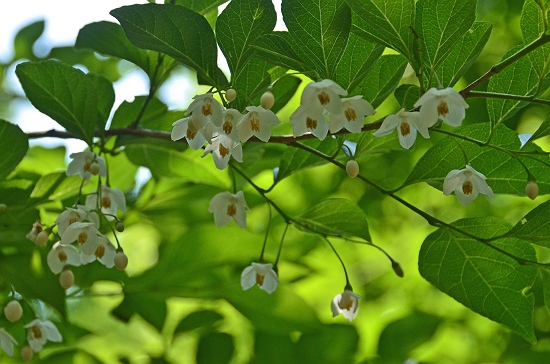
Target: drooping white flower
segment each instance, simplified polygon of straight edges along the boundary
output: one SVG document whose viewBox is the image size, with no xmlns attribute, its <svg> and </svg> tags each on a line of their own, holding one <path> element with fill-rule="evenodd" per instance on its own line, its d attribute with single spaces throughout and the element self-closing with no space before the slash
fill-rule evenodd
<svg viewBox="0 0 550 364">
<path fill-rule="evenodd" d="M 416 107 L 420 107 L 420 114 L 423 124 L 427 127 L 433 126 L 439 118 L 448 124 L 454 126 L 460 126 L 465 116 L 465 109 L 469 107 L 460 93 L 458 93 L 454 88 L 449 87 L 444 89 L 439 90 L 435 88 L 430 89 L 420 97 L 418 101 L 413 105 Z"/>
<path fill-rule="evenodd" d="M 251 288 L 254 284 L 257 284 L 259 288 L 265 291 L 270 294 L 276 290 L 278 283 L 278 277 L 277 273 L 272 269 L 273 265 L 270 263 L 265 264 L 252 262 L 250 266 L 246 267 L 243 271 L 241 277 L 241 285 L 243 290 L 247 290 Z"/>
<path fill-rule="evenodd" d="M 81 222 L 87 220 L 94 223 L 97 228 L 99 228 L 99 219 L 96 213 L 92 211 L 91 212 L 87 211 L 90 210 L 84 206 L 80 205 L 76 208 L 68 208 L 59 215 L 55 221 L 55 222 L 58 227 L 58 232 L 60 236 L 62 236 L 67 227 L 73 223 L 77 222 Z"/>
<path fill-rule="evenodd" d="M 36 221 L 33 225 L 30 232 L 26 235 L 26 238 L 35 244 L 37 236 L 43 229 L 42 224 L 39 222 L 41 221 Z"/>
<path fill-rule="evenodd" d="M 246 212 L 248 208 L 242 191 L 238 191 L 235 195 L 228 192 L 217 193 L 212 199 L 209 206 L 208 211 L 214 214 L 215 223 L 218 228 L 226 225 L 233 219 L 240 228 L 246 228 Z"/>
<path fill-rule="evenodd" d="M 444 181 L 443 187 L 443 191 L 446 196 L 450 195 L 454 191 L 459 202 L 465 206 L 467 206 L 477 197 L 479 193 L 484 194 L 490 197 L 494 196 L 493 191 L 486 181 L 486 177 L 468 164 L 464 169 L 458 170 L 453 170 L 448 173 Z"/>
<path fill-rule="evenodd" d="M 301 105 L 291 114 L 290 119 L 293 129 L 293 136 L 296 137 L 304 134 L 310 131 L 315 136 L 321 140 L 325 138 L 328 133 L 329 127 L 329 123 L 322 112 L 314 108 L 311 109 Z"/>
<path fill-rule="evenodd" d="M 3 328 L 0 328 L 0 346 L 9 356 L 13 356 L 14 350 L 14 345 L 18 345 L 17 341 Z"/>
<path fill-rule="evenodd" d="M 334 318 L 340 314 L 342 314 L 351 322 L 357 315 L 359 306 L 358 305 L 358 300 L 363 298 L 349 290 L 346 289 L 343 293 L 336 295 L 333 299 L 331 305 L 331 309 Z"/>
<path fill-rule="evenodd" d="M 186 116 L 191 115 L 191 119 L 193 119 L 194 125 L 199 129 L 203 128 L 208 122 L 212 122 L 216 127 L 221 127 L 223 120 L 223 106 L 213 97 L 213 93 L 205 93 L 207 94 L 197 95 L 194 97 L 185 114 Z"/>
<path fill-rule="evenodd" d="M 101 235 L 99 231 L 93 223 L 85 222 L 76 222 L 67 227 L 61 239 L 60 243 L 64 245 L 69 245 L 76 241 L 79 245 L 81 250 L 86 254 L 89 255 L 94 253 L 96 249 L 99 242 L 98 235 Z M 80 257 L 78 260 L 80 261 Z"/>
<path fill-rule="evenodd" d="M 400 144 L 403 148 L 408 149 L 415 143 L 418 130 L 424 138 L 429 138 L 429 133 L 427 128 L 421 121 L 421 115 L 417 112 L 408 112 L 403 108 L 396 114 L 391 114 L 386 117 L 378 130 L 373 134 L 378 137 L 388 135 L 395 129 L 397 129 Z"/>
<path fill-rule="evenodd" d="M 112 268 L 114 265 L 114 260 L 116 253 L 116 249 L 107 237 L 103 235 L 99 236 L 98 244 L 93 254 L 87 255 L 82 252 L 80 258 L 82 264 L 87 264 L 92 262 L 97 259 L 99 261 L 108 268 Z"/>
<path fill-rule="evenodd" d="M 358 95 L 350 98 L 342 98 L 341 100 L 343 108 L 342 112 L 338 114 L 330 114 L 330 119 L 329 124 L 331 133 L 335 133 L 344 128 L 353 133 L 361 133 L 365 117 L 369 115 L 374 115 L 375 111 L 371 104 L 362 98 L 362 95 Z"/>
<path fill-rule="evenodd" d="M 271 110 L 267 110 L 260 106 L 249 106 L 245 109 L 249 112 L 243 116 L 237 125 L 240 141 L 244 142 L 254 135 L 255 136 L 262 141 L 266 142 L 270 139 L 271 133 L 271 127 L 280 124 L 280 120 L 277 117 Z"/>
<path fill-rule="evenodd" d="M 59 331 L 53 323 L 50 320 L 42 321 L 39 319 L 35 319 L 24 327 L 28 329 L 27 340 L 30 346 L 34 352 L 39 352 L 43 347 L 48 340 L 54 342 L 62 342 L 62 337 Z"/>
<path fill-rule="evenodd" d="M 238 110 L 234 109 L 227 109 L 223 111 L 224 119 L 223 123 L 220 129 L 220 133 L 222 133 L 228 136 L 232 139 L 236 141 L 240 141 L 238 130 L 238 124 L 243 116 Z"/>
<path fill-rule="evenodd" d="M 304 107 L 309 111 L 306 113 L 319 114 L 326 110 L 331 113 L 335 114 L 339 114 L 343 111 L 343 106 L 339 96 L 347 96 L 347 91 L 345 90 L 339 85 L 333 81 L 328 79 L 317 82 L 311 82 L 305 87 L 301 96 L 300 106 Z"/>
<path fill-rule="evenodd" d="M 222 170 L 226 168 L 228 164 L 230 156 L 234 156 L 232 157 L 239 162 L 243 162 L 242 155 L 242 147 L 240 142 L 234 140 L 228 136 L 224 134 L 220 134 L 212 139 L 212 143 L 206 147 L 204 152 L 203 157 L 212 152 L 213 159 L 215 164 L 218 169 Z"/>
<path fill-rule="evenodd" d="M 69 245 L 61 244 L 61 242 L 56 242 L 50 251 L 47 256 L 47 262 L 50 269 L 54 274 L 59 274 L 66 265 L 81 266 L 80 256 L 78 251 L 73 245 Z"/>
<path fill-rule="evenodd" d="M 76 153 L 72 153 L 69 157 L 73 159 L 68 165 L 66 173 L 68 176 L 79 175 L 84 179 L 89 180 L 92 176 L 92 172 L 90 169 L 93 163 L 96 162 L 99 167 L 99 171 L 98 175 L 106 177 L 107 173 L 105 159 L 88 150 Z"/>
<path fill-rule="evenodd" d="M 180 119 L 176 121 L 172 124 L 173 128 L 171 134 L 171 139 L 174 141 L 181 139 L 185 137 L 187 141 L 189 146 L 195 150 L 201 148 L 207 141 L 204 136 L 201 132 L 201 128 L 196 125 L 197 123 L 193 121 L 190 117 L 185 117 L 187 118 Z"/>
<path fill-rule="evenodd" d="M 126 212 L 126 204 L 125 197 L 122 191 L 118 189 L 112 189 L 106 185 L 102 185 L 101 190 L 101 196 L 100 200 L 101 210 L 104 214 L 111 215 L 116 215 L 117 208 L 121 210 L 122 212 Z M 97 197 L 97 191 L 87 196 L 86 201 L 86 207 L 90 209 L 97 209 L 98 195 Z M 115 218 L 111 216 L 106 216 L 110 220 Z"/>
</svg>

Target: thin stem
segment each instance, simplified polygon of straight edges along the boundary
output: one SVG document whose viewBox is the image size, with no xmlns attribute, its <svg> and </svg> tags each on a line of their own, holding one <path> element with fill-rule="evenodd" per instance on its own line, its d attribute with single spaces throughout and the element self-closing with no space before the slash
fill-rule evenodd
<svg viewBox="0 0 550 364">
<path fill-rule="evenodd" d="M 276 268 L 281 254 L 282 248 L 284 241 L 289 225 L 290 224 L 286 224 L 284 231 L 282 235 L 281 240 L 276 258 L 274 265 L 274 269 Z"/>
<path fill-rule="evenodd" d="M 157 59 L 157 63 L 154 70 L 153 74 L 150 80 L 150 85 L 148 94 L 136 118 L 136 120 L 129 125 L 129 128 L 137 128 L 140 122 L 149 103 L 152 99 L 156 91 L 158 86 L 157 81 L 158 72 L 162 64 L 164 59 L 164 55 L 159 53 Z"/>
<path fill-rule="evenodd" d="M 346 280 L 346 289 L 348 289 L 348 286 L 350 291 L 354 291 L 353 290 L 350 283 L 348 273 L 346 269 L 345 265 L 339 254 L 337 252 L 332 244 L 327 237 L 324 237 L 324 239 L 328 244 L 334 253 L 337 257 L 341 264 L 344 271 L 345 276 Z"/>
<path fill-rule="evenodd" d="M 550 105 L 550 100 L 534 98 L 534 96 L 523 96 L 510 94 L 500 93 L 481 91 L 470 91 L 467 96 L 467 98 L 489 98 L 504 99 L 522 101 L 546 105 Z"/>
<path fill-rule="evenodd" d="M 268 203 L 268 213 L 269 215 L 268 222 L 266 230 L 263 244 L 259 260 L 259 262 L 264 262 L 264 256 L 265 250 L 267 243 L 272 217 L 271 207 Z"/>
</svg>

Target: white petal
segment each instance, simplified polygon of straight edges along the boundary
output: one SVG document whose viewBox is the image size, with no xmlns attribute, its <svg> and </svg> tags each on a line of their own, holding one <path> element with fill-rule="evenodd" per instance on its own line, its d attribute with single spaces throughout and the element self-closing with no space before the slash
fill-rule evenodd
<svg viewBox="0 0 550 364">
<path fill-rule="evenodd" d="M 344 126 L 346 122 L 346 118 L 343 112 L 339 114 L 330 114 L 329 117 L 329 127 L 330 133 L 334 134 L 341 130 Z"/>
<path fill-rule="evenodd" d="M 317 127 L 313 129 L 311 129 L 312 134 L 321 140 L 325 138 L 328 133 L 328 129 L 329 129 L 328 125 L 328 121 L 323 117 L 317 119 Z"/>
<path fill-rule="evenodd" d="M 373 135 L 379 137 L 387 135 L 393 132 L 398 125 L 401 119 L 397 115 L 402 112 L 404 109 L 400 109 L 402 110 L 396 115 L 392 114 L 388 115 L 384 120 L 380 127 L 377 131 L 373 133 Z"/>
<path fill-rule="evenodd" d="M 416 128 L 413 126 L 407 123 L 409 126 L 409 132 L 408 134 L 404 136 L 401 132 L 401 124 L 405 123 L 407 122 L 401 121 L 403 122 L 399 124 L 397 128 L 398 132 L 399 141 L 402 147 L 406 149 L 410 149 L 416 140 L 417 132 Z"/>
<path fill-rule="evenodd" d="M 269 294 L 270 294 L 276 290 L 278 283 L 278 279 L 277 275 L 273 269 L 270 269 L 264 276 L 264 280 L 262 285 L 260 288 Z"/>
<path fill-rule="evenodd" d="M 124 194 L 120 189 L 111 189 L 109 194 L 111 199 L 122 212 L 126 212 L 126 202 Z"/>
<path fill-rule="evenodd" d="M 241 286 L 243 290 L 247 290 L 251 288 L 256 282 L 256 272 L 253 267 L 254 266 L 247 266 L 243 271 L 241 275 Z"/>
<path fill-rule="evenodd" d="M 47 320 L 42 323 L 42 330 L 46 335 L 47 340 L 54 342 L 60 342 L 62 341 L 62 337 L 59 331 L 56 327 L 51 321 Z"/>
<path fill-rule="evenodd" d="M 17 341 L 3 328 L 0 328 L 0 346 L 9 356 L 13 356 L 14 350 L 14 344 L 18 345 Z"/>
<path fill-rule="evenodd" d="M 174 141 L 181 139 L 185 137 L 187 131 L 189 118 L 184 118 L 178 120 L 172 124 L 173 128 L 171 134 L 171 139 Z"/>
<path fill-rule="evenodd" d="M 445 115 L 446 116 L 441 116 L 441 119 L 451 126 L 455 126 L 456 127 L 460 126 L 465 117 L 465 108 L 459 105 L 453 104 L 448 103 L 449 114 Z"/>
<path fill-rule="evenodd" d="M 463 170 L 453 170 L 449 172 L 445 178 L 443 185 L 443 191 L 446 196 L 450 195 L 453 191 L 457 189 L 461 189 L 462 184 L 464 179 L 463 172 Z"/>
<path fill-rule="evenodd" d="M 420 106 L 421 106 L 428 100 L 434 98 L 437 94 L 437 90 L 434 86 L 433 88 L 431 88 L 427 91 L 415 102 L 414 107 L 417 108 Z"/>
<path fill-rule="evenodd" d="M 422 105 L 420 109 L 421 122 L 424 126 L 428 128 L 434 125 L 437 121 L 439 117 L 438 111 L 437 109 L 440 102 L 439 98 L 434 97 L 426 100 Z"/>
<path fill-rule="evenodd" d="M 334 317 L 338 316 L 342 311 L 339 306 L 339 303 L 341 299 L 342 295 L 343 294 L 337 294 L 333 299 L 331 303 L 331 309 L 333 316 Z"/>
</svg>

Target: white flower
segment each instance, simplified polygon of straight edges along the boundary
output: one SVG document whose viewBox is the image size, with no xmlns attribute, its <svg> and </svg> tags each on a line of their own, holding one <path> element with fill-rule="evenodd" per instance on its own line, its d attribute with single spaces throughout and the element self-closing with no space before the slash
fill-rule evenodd
<svg viewBox="0 0 550 364">
<path fill-rule="evenodd" d="M 223 107 L 217 100 L 213 98 L 213 92 L 200 95 L 196 95 L 193 102 L 189 106 L 185 114 L 187 116 L 192 114 L 191 118 L 196 121 L 196 125 L 199 129 L 204 127 L 209 121 L 218 127 L 222 126 L 223 118 Z"/>
<path fill-rule="evenodd" d="M 126 212 L 126 204 L 125 197 L 122 191 L 118 189 L 112 189 L 105 185 L 102 185 L 101 190 L 101 197 L 100 202 L 101 206 L 101 210 L 104 214 L 109 215 L 116 215 L 117 209 L 118 207 L 122 212 Z M 97 191 L 87 196 L 86 201 L 86 207 L 90 209 L 97 209 L 97 202 L 98 200 Z M 106 217 L 111 220 L 115 218 L 111 216 Z"/>
<path fill-rule="evenodd" d="M 351 322 L 355 318 L 358 312 L 358 300 L 363 298 L 349 290 L 346 289 L 343 293 L 335 296 L 331 304 L 331 309 L 334 317 L 339 316 L 337 315 L 342 314 Z"/>
<path fill-rule="evenodd" d="M 342 112 L 338 114 L 330 114 L 330 120 L 329 124 L 331 133 L 335 133 L 344 128 L 353 133 L 361 133 L 364 122 L 366 116 L 375 114 L 375 111 L 371 104 L 362 98 L 362 95 L 358 95 L 350 98 L 342 98 L 341 100 L 343 108 Z"/>
<path fill-rule="evenodd" d="M 103 235 L 99 236 L 98 244 L 93 254 L 87 255 L 82 252 L 80 256 L 81 264 L 87 264 L 97 259 L 99 261 L 108 268 L 112 268 L 114 265 L 114 260 L 116 253 L 116 249 L 107 237 Z"/>
<path fill-rule="evenodd" d="M 450 87 L 439 90 L 435 88 L 430 89 L 420 97 L 418 101 L 414 104 L 415 108 L 420 106 L 420 114 L 422 119 L 422 123 L 427 127 L 433 126 L 439 118 L 448 124 L 454 126 L 460 126 L 462 121 L 465 117 L 465 109 L 469 107 L 460 93 Z"/>
<path fill-rule="evenodd" d="M 105 177 L 107 176 L 107 171 L 105 163 L 105 159 L 97 155 L 91 151 L 86 151 L 76 153 L 72 153 L 69 157 L 74 159 L 68 164 L 66 173 L 68 176 L 79 175 L 84 179 L 89 180 L 92 175 L 90 168 L 94 161 L 98 164 L 99 168 L 99 175 Z"/>
<path fill-rule="evenodd" d="M 301 96 L 300 105 L 308 109 L 308 113 L 318 114 L 326 110 L 331 113 L 335 114 L 339 114 L 343 111 L 343 106 L 339 96 L 347 96 L 347 91 L 342 88 L 342 87 L 333 81 L 328 79 L 325 79 L 319 82 L 311 82 L 305 87 Z"/>
<path fill-rule="evenodd" d="M 81 266 L 80 256 L 78 250 L 72 245 L 66 245 L 56 242 L 50 251 L 47 256 L 47 262 L 50 269 L 54 274 L 59 274 L 62 270 L 65 265 Z"/>
<path fill-rule="evenodd" d="M 378 130 L 373 134 L 378 137 L 388 135 L 395 129 L 397 129 L 400 144 L 403 148 L 408 149 L 414 144 L 418 130 L 424 138 L 429 138 L 429 133 L 427 127 L 421 123 L 419 112 L 408 112 L 403 108 L 396 114 L 391 114 L 386 117 Z"/>
<path fill-rule="evenodd" d="M 255 136 L 262 141 L 267 142 L 271 135 L 271 126 L 279 125 L 280 121 L 277 117 L 271 110 L 267 110 L 260 106 L 249 106 L 245 109 L 249 112 L 243 116 L 238 124 L 238 130 L 240 141 L 244 142 L 254 135 Z"/>
<path fill-rule="evenodd" d="M 242 191 L 238 191 L 235 195 L 228 192 L 217 193 L 212 199 L 209 206 L 208 211 L 214 214 L 215 223 L 218 228 L 226 225 L 233 219 L 240 228 L 246 228 L 246 212 L 248 208 Z"/>
<path fill-rule="evenodd" d="M 31 230 L 26 236 L 27 239 L 34 243 L 36 242 L 36 238 L 39 233 L 42 232 L 43 228 L 41 223 L 38 221 L 36 221 L 33 225 Z"/>
<path fill-rule="evenodd" d="M 65 231 L 61 239 L 60 243 L 64 245 L 69 245 L 74 242 L 77 241 L 81 249 L 85 254 L 89 255 L 94 253 L 97 247 L 99 241 L 98 236 L 100 233 L 93 223 L 79 222 L 75 222 L 68 227 Z"/>
<path fill-rule="evenodd" d="M 3 328 L 0 328 L 0 346 L 9 356 L 13 356 L 14 350 L 14 344 L 18 345 L 17 341 Z"/>
<path fill-rule="evenodd" d="M 238 110 L 234 109 L 227 109 L 223 111 L 224 119 L 223 123 L 220 129 L 220 133 L 222 133 L 228 136 L 232 139 L 236 141 L 240 141 L 238 130 L 238 124 L 243 116 Z"/>
<path fill-rule="evenodd" d="M 40 351 L 47 341 L 58 342 L 62 342 L 62 337 L 60 333 L 54 324 L 50 320 L 43 321 L 36 319 L 23 327 L 28 328 L 27 340 L 30 346 L 34 352 Z"/>
<path fill-rule="evenodd" d="M 480 193 L 484 194 L 490 197 L 494 196 L 492 189 L 487 185 L 486 178 L 484 175 L 477 171 L 468 164 L 465 169 L 459 170 L 453 170 L 448 173 L 444 181 L 443 188 L 444 194 L 448 196 L 454 191 L 459 202 L 465 206 L 468 206 L 478 195 Z"/>
<path fill-rule="evenodd" d="M 290 121 L 293 127 L 293 136 L 296 137 L 304 134 L 310 131 L 315 136 L 321 140 L 325 138 L 328 133 L 329 127 L 329 123 L 323 114 L 323 112 L 313 108 L 313 109 L 300 105 L 293 113 L 290 117 Z"/>
<path fill-rule="evenodd" d="M 228 164 L 230 156 L 234 156 L 232 157 L 239 162 L 243 162 L 242 155 L 242 148 L 241 143 L 232 139 L 228 136 L 224 134 L 219 134 L 218 136 L 213 138 L 212 143 L 206 147 L 204 152 L 203 157 L 212 152 L 213 157 L 215 164 L 218 169 L 222 170 L 226 168 Z"/>
<path fill-rule="evenodd" d="M 246 267 L 243 271 L 241 277 L 241 285 L 243 290 L 247 290 L 256 284 L 263 290 L 270 294 L 276 290 L 278 283 L 278 277 L 276 272 L 272 268 L 272 263 L 265 264 L 257 263 L 252 262 L 250 266 Z"/>
<path fill-rule="evenodd" d="M 196 150 L 202 147 L 207 141 L 204 136 L 201 132 L 201 128 L 196 125 L 197 123 L 192 120 L 188 117 L 175 121 L 172 125 L 173 127 L 171 134 L 171 139 L 174 141 L 181 139 L 185 137 L 190 147 Z"/>
<path fill-rule="evenodd" d="M 88 212 L 86 206 L 79 205 L 76 209 L 72 208 L 68 208 L 59 215 L 55 221 L 55 222 L 58 227 L 58 232 L 60 236 L 62 236 L 67 227 L 73 223 L 77 222 L 81 222 L 87 219 L 91 222 L 93 222 L 98 229 L 99 227 L 99 218 L 95 212 Z"/>
</svg>

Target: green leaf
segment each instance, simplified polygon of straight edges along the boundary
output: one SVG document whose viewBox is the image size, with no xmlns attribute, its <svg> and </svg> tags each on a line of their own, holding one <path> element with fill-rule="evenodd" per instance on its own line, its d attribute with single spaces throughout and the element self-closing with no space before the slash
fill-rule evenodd
<svg viewBox="0 0 550 364">
<path fill-rule="evenodd" d="M 376 64 L 383 52 L 384 47 L 370 42 L 360 37 L 355 34 L 351 33 L 347 44 L 343 54 L 336 68 L 334 81 L 349 92 L 354 90 L 355 87 L 359 85 L 369 72 Z"/>
<path fill-rule="evenodd" d="M 293 50 L 300 58 L 304 62 L 322 78 L 334 79 L 336 67 L 345 49 L 347 42 L 351 25 L 351 11 L 345 2 L 338 0 L 283 0 L 281 7 L 282 14 L 292 40 L 290 44 Z"/>
<path fill-rule="evenodd" d="M 369 40 L 393 49 L 400 53 L 408 59 L 411 64 L 416 64 L 414 52 L 414 34 L 410 28 L 411 25 L 415 24 L 415 4 L 414 0 L 405 0 L 401 1 L 387 0 L 346 0 L 354 13 L 352 31 L 357 34 Z"/>
<path fill-rule="evenodd" d="M 54 47 L 46 58 L 51 59 L 55 59 L 72 66 L 84 66 L 91 73 L 96 73 L 102 75 L 112 82 L 119 80 L 122 76 L 121 71 L 118 66 L 120 62 L 120 59 L 111 57 L 98 57 L 95 51 L 84 49 L 78 49 L 72 46 L 67 46 L 65 47 Z"/>
<path fill-rule="evenodd" d="M 525 44 L 528 44 L 537 39 L 545 31 L 542 11 L 538 3 L 533 0 L 526 0 L 523 7 L 520 21 L 521 29 Z M 529 59 L 533 68 L 542 82 L 550 73 L 550 43 L 546 43 L 528 54 Z"/>
<path fill-rule="evenodd" d="M 326 236 L 349 237 L 358 237 L 370 242 L 371 238 L 368 230 L 367 217 L 363 210 L 354 203 L 346 199 L 338 198 L 334 198 L 325 200 L 313 207 L 296 218 L 296 227 L 304 231 L 312 231 Z"/>
<path fill-rule="evenodd" d="M 2 158 L 0 158 L 0 181 L 4 180 L 17 166 L 21 162 L 29 147 L 28 144 L 28 137 L 18 126 L 0 119 L 0 144 L 5 152 Z"/>
<path fill-rule="evenodd" d="M 162 102 L 156 98 L 153 97 L 149 102 L 141 117 L 139 125 L 144 128 L 165 131 L 171 131 L 173 122 L 184 117 L 184 112 L 172 110 L 168 111 L 168 107 Z M 126 127 L 136 121 L 147 98 L 147 96 L 136 96 L 134 100 L 130 102 L 124 100 L 114 113 L 111 123 L 110 128 L 121 128 Z"/>
<path fill-rule="evenodd" d="M 196 354 L 197 364 L 222 364 L 229 363 L 235 349 L 232 336 L 226 333 L 210 333 L 200 339 L 197 348 L 197 356 Z"/>
<path fill-rule="evenodd" d="M 359 336 L 356 328 L 352 325 L 338 324 L 331 324 L 325 326 L 319 331 L 308 333 L 301 335 L 299 341 L 296 343 L 297 363 L 353 363 L 358 348 Z"/>
<path fill-rule="evenodd" d="M 495 193 L 507 193 L 525 196 L 525 188 L 527 181 L 525 169 L 517 160 L 509 155 L 487 146 L 481 147 L 471 142 L 449 136 L 442 139 L 426 152 L 417 163 L 404 184 L 407 185 L 418 182 L 426 182 L 441 190 L 444 179 L 451 170 L 464 168 L 465 163 L 464 154 L 465 152 L 472 167 L 487 177 L 487 183 Z M 536 178 L 541 194 L 550 193 L 550 175 L 547 167 L 533 156 L 528 157 L 518 156 L 523 163 Z M 495 131 L 491 140 L 491 144 L 499 148 L 515 151 L 519 151 L 521 144 L 517 133 L 509 129 L 504 125 L 500 125 Z M 481 142 L 487 140 L 490 132 L 490 127 L 488 123 L 482 123 L 463 127 L 454 131 L 461 135 Z M 531 144 L 523 147 L 521 151 L 542 151 L 536 146 Z M 546 158 L 540 156 L 542 162 Z"/>
<path fill-rule="evenodd" d="M 487 91 L 492 92 L 524 96 L 537 96 L 537 92 L 539 81 L 538 75 L 534 68 L 531 67 L 531 63 L 528 57 L 523 57 L 491 78 L 488 85 Z M 527 105 L 527 102 L 523 101 L 491 98 L 487 98 L 487 108 L 491 125 L 494 127 L 512 116 L 521 108 Z M 505 54 L 502 59 L 506 59 L 522 47 L 518 46 Z"/>
<path fill-rule="evenodd" d="M 473 64 L 487 43 L 491 33 L 492 25 L 488 22 L 481 22 L 475 21 L 472 26 L 461 38 L 457 40 L 451 51 L 446 58 L 441 64 L 437 72 L 439 79 L 443 86 L 451 87 L 457 83 L 464 74 Z"/>
<path fill-rule="evenodd" d="M 288 75 L 278 79 L 273 85 L 271 91 L 275 98 L 275 102 L 271 109 L 275 114 L 286 105 L 295 94 L 302 81 L 299 77 Z"/>
<path fill-rule="evenodd" d="M 16 69 L 16 73 L 28 98 L 37 109 L 55 120 L 68 131 L 89 144 L 93 143 L 94 131 L 104 129 L 107 120 L 114 102 L 115 95 L 112 84 L 103 77 L 99 75 L 88 73 L 88 74 L 57 61 L 48 60 L 39 62 L 28 62 L 19 64 Z"/>
<path fill-rule="evenodd" d="M 539 127 L 535 133 L 529 138 L 529 141 L 533 141 L 540 138 L 550 135 L 550 114 L 546 119 Z"/>
<path fill-rule="evenodd" d="M 419 86 L 410 84 L 402 84 L 395 90 L 394 95 L 401 107 L 406 109 L 404 110 L 410 110 L 414 109 L 414 103 L 419 99 L 420 95 L 420 91 Z"/>
<path fill-rule="evenodd" d="M 535 244 L 550 248 L 550 201 L 546 201 L 531 211 L 514 226 L 506 235 L 512 237 L 529 241 Z"/>
<path fill-rule="evenodd" d="M 508 327 L 533 344 L 536 340 L 533 328 L 533 318 L 534 300 L 532 294 L 528 295 L 523 292 L 534 284 L 537 272 L 535 266 L 521 265 L 515 260 L 483 244 L 450 229 L 440 228 L 426 238 L 421 248 L 419 256 L 419 270 L 422 276 L 439 289 L 474 311 Z M 451 224 L 483 239 L 501 235 L 509 229 L 508 224 L 496 218 L 484 218 L 464 219 Z M 490 242 L 495 246 L 520 258 L 536 261 L 536 255 L 532 246 L 523 240 L 508 238 Z"/>
<path fill-rule="evenodd" d="M 117 308 L 113 310 L 113 314 L 124 322 L 128 322 L 134 314 L 139 314 L 144 319 L 160 331 L 162 330 L 167 314 L 167 308 L 164 299 L 146 292 L 144 293 L 125 293 L 123 301 Z"/>
<path fill-rule="evenodd" d="M 271 70 L 273 69 L 273 65 L 261 59 L 251 59 L 244 67 L 237 77 L 232 80 L 233 86 L 237 93 L 237 98 L 229 105 L 242 112 L 244 111 L 245 107 L 250 105 L 251 101 L 262 94 L 272 82 Z"/>
<path fill-rule="evenodd" d="M 216 10 L 221 5 L 225 3 L 230 0 L 175 0 L 175 4 L 184 6 L 202 15 L 204 15 L 212 11 Z"/>
<path fill-rule="evenodd" d="M 368 73 L 359 87 L 355 89 L 355 92 L 363 95 L 364 99 L 370 102 L 374 108 L 378 107 L 397 87 L 403 76 L 407 63 L 406 59 L 402 56 L 393 54 L 394 55 L 384 55 Z"/>
<path fill-rule="evenodd" d="M 225 318 L 219 313 L 215 311 L 207 310 L 202 310 L 200 311 L 196 311 L 191 313 L 182 320 L 178 325 L 174 331 L 174 334 L 191 331 L 200 328 L 212 328 Z"/>
<path fill-rule="evenodd" d="M 544 268 L 540 268 L 539 270 L 542 277 L 543 290 L 544 300 L 545 305 L 549 314 L 550 314 L 550 272 L 548 269 Z"/>
<path fill-rule="evenodd" d="M 419 36 L 422 48 L 422 58 L 425 63 L 426 68 L 436 70 L 449 54 L 454 46 L 470 28 L 475 20 L 476 0 L 419 0 L 416 5 L 415 30 Z"/>
<path fill-rule="evenodd" d="M 30 252 L 35 246 L 24 237 L 29 233 L 34 222 L 40 218 L 38 209 L 28 208 L 33 204 L 29 197 L 33 185 L 32 181 L 11 179 L 9 184 L 17 184 L 8 186 L 0 184 L 0 203 L 6 204 L 6 211 L 0 214 L 0 246 L 10 246 L 17 247 L 19 252 L 24 251 Z"/>
<path fill-rule="evenodd" d="M 222 89 L 228 82 L 217 67 L 217 44 L 212 29 L 204 17 L 185 7 L 176 5 L 164 4 L 144 4 L 125 6 L 114 10 L 110 12 L 120 23 L 130 41 L 137 47 L 164 53 L 170 56 L 197 71 L 199 83 L 215 86 Z"/>
<path fill-rule="evenodd" d="M 44 20 L 40 20 L 24 27 L 19 30 L 15 36 L 13 45 L 14 49 L 14 56 L 13 60 L 26 59 L 33 60 L 37 58 L 34 54 L 33 50 L 33 46 L 38 39 L 43 33 L 45 26 Z"/>
<path fill-rule="evenodd" d="M 219 16 L 216 22 L 216 34 L 219 45 L 226 58 L 233 78 L 238 78 L 239 74 L 244 66 L 253 55 L 254 50 L 251 46 L 255 39 L 265 34 L 271 33 L 275 25 L 277 16 L 273 3 L 269 0 L 233 0 L 229 4 Z"/>
<path fill-rule="evenodd" d="M 288 32 L 277 31 L 270 34 L 263 35 L 256 39 L 252 47 L 256 49 L 255 57 L 259 58 L 280 66 L 302 72 L 308 71 L 308 67 L 292 49 L 290 45 L 292 40 Z"/>
</svg>

